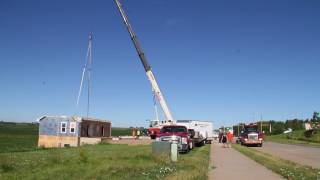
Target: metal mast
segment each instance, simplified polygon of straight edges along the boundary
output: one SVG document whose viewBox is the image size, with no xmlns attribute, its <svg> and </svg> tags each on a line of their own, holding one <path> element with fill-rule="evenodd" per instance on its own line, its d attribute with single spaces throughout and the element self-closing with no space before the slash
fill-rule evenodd
<svg viewBox="0 0 320 180">
<path fill-rule="evenodd" d="M 115 2 L 118 8 L 126 26 L 132 41 L 134 45 L 142 64 L 143 65 L 146 72 L 146 74 L 151 84 L 152 88 L 163 111 L 167 122 L 171 123 L 175 121 L 174 120 L 163 96 L 158 85 L 154 75 L 148 62 L 143 51 L 133 30 L 131 25 L 130 24 L 127 16 L 123 9 L 121 4 L 119 0 L 115 0 Z"/>
<path fill-rule="evenodd" d="M 92 42 L 93 38 L 92 33 L 90 33 L 89 38 L 89 40 L 87 52 L 85 65 L 83 69 L 82 74 L 80 86 L 78 94 L 77 103 L 77 107 L 78 107 L 81 94 L 84 78 L 87 72 L 87 84 L 88 82 L 87 88 L 88 86 L 87 93 L 87 114 L 86 112 L 87 118 L 89 117 L 90 103 L 91 85 L 91 76 L 92 58 Z"/>
</svg>

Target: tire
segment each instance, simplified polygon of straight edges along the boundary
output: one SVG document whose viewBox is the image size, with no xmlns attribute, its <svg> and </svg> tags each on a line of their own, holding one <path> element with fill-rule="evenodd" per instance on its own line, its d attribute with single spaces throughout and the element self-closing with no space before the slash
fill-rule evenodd
<svg viewBox="0 0 320 180">
<path fill-rule="evenodd" d="M 193 142 L 190 142 L 189 145 L 189 150 L 192 150 L 193 148 Z"/>
</svg>

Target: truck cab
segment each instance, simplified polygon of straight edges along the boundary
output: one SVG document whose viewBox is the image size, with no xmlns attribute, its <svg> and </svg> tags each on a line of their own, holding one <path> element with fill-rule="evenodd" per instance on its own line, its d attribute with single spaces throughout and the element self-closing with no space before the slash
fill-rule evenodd
<svg viewBox="0 0 320 180">
<path fill-rule="evenodd" d="M 148 135 L 152 138 L 150 139 L 155 139 L 157 134 L 159 133 L 161 128 L 160 123 L 160 121 L 158 120 L 150 120 L 150 124 L 148 130 Z"/>
<path fill-rule="evenodd" d="M 256 124 L 251 123 L 251 124 L 244 125 L 243 129 L 242 129 L 240 137 L 240 141 L 241 145 L 256 145 L 262 147 L 264 139 L 264 134 L 258 130 L 258 125 Z"/>
<path fill-rule="evenodd" d="M 191 139 L 189 135 L 190 135 L 187 128 L 185 126 L 177 125 L 166 125 L 161 128 L 159 133 L 157 134 L 156 141 L 169 141 L 169 142 L 178 144 L 178 151 L 181 152 L 187 152 L 191 149 L 190 147 L 190 143 L 192 143 Z"/>
</svg>

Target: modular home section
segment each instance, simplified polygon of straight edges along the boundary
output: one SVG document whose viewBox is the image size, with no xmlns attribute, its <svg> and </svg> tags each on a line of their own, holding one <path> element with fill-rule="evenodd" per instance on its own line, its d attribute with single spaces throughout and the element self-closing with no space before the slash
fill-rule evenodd
<svg viewBox="0 0 320 180">
<path fill-rule="evenodd" d="M 57 147 L 78 146 L 84 144 L 95 144 L 100 142 L 103 140 L 111 137 L 111 122 L 104 120 L 90 118 L 86 118 L 71 116 L 43 116 L 39 121 L 39 134 L 38 147 Z"/>
</svg>

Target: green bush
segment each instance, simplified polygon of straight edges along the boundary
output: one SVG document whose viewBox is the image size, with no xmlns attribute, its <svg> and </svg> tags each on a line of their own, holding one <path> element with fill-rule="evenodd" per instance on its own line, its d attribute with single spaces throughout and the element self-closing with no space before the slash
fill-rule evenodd
<svg viewBox="0 0 320 180">
<path fill-rule="evenodd" d="M 316 131 L 312 129 L 305 131 L 304 134 L 305 137 L 308 138 L 312 137 L 312 136 Z"/>
</svg>

